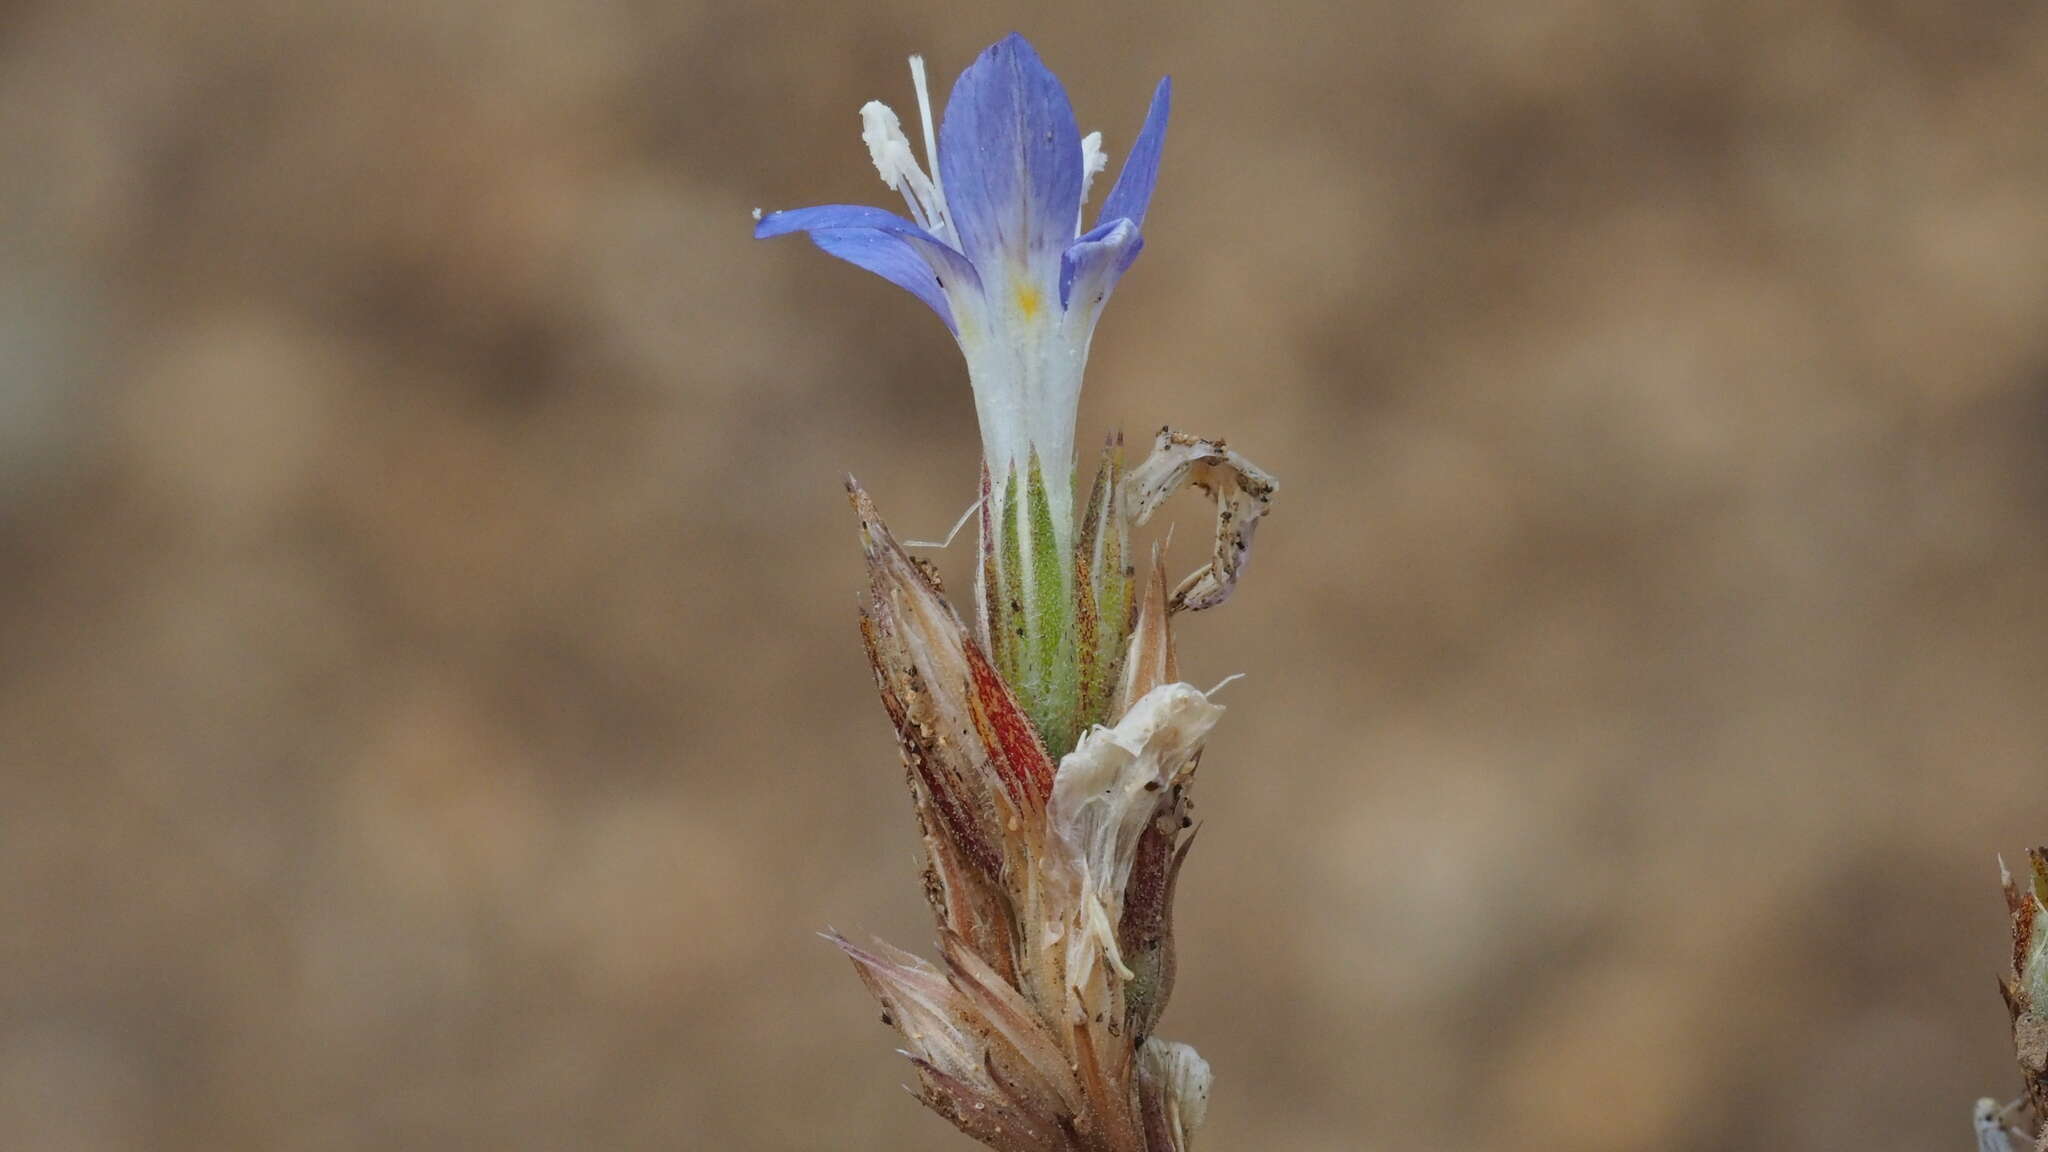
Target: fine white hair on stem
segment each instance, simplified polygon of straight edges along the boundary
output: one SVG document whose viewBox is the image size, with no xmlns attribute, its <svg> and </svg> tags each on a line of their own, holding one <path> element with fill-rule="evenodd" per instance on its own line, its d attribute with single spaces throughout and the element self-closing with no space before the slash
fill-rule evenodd
<svg viewBox="0 0 2048 1152">
<path fill-rule="evenodd" d="M 982 500 L 978 497 L 969 505 L 946 535 L 943 541 L 905 540 L 901 542 L 906 547 L 913 547 L 944 550 L 948 548 L 964 527 L 982 505 Z"/>
</svg>

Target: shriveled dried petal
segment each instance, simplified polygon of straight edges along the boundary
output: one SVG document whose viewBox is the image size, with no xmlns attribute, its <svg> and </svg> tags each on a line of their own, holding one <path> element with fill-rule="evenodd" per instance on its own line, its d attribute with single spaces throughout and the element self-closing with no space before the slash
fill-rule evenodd
<svg viewBox="0 0 2048 1152">
<path fill-rule="evenodd" d="M 1269 508 L 1278 481 L 1219 440 L 1209 440 L 1163 427 L 1156 438 L 1152 454 L 1129 473 L 1125 482 L 1130 522 L 1143 525 L 1163 501 L 1189 482 L 1211 496 L 1217 505 L 1217 533 L 1214 554 L 1208 566 L 1189 575 L 1175 588 L 1170 605 L 1175 610 L 1200 610 L 1221 604 L 1230 596 L 1245 566 L 1258 522 Z"/>
<path fill-rule="evenodd" d="M 1122 959 L 1114 927 L 1121 919 L 1124 894 L 1142 832 L 1195 762 L 1204 739 L 1224 710 L 1190 685 L 1176 682 L 1155 688 L 1135 704 L 1113 728 L 1095 727 L 1060 764 L 1047 814 L 1056 858 L 1080 890 L 1067 931 L 1067 980 L 1081 985 L 1099 956 L 1125 981 L 1133 975 Z"/>
</svg>

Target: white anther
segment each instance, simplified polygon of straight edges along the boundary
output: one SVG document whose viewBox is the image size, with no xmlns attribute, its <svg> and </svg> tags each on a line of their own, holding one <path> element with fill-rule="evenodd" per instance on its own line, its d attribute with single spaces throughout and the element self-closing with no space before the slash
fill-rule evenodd
<svg viewBox="0 0 2048 1152">
<path fill-rule="evenodd" d="M 1087 199 L 1095 175 L 1105 170 L 1109 158 L 1102 148 L 1102 134 L 1098 131 L 1089 133 L 1081 140 L 1083 165 L 1081 193 L 1082 211 L 1077 214 L 1076 232 L 1077 236 L 1086 230 L 1083 224 Z"/>
<path fill-rule="evenodd" d="M 903 195 L 914 223 L 950 244 L 956 244 L 939 181 L 935 140 L 927 80 L 921 56 L 910 58 L 925 143 L 926 165 L 921 165 L 895 111 L 877 100 L 862 106 L 863 138 L 884 184 Z"/>
<path fill-rule="evenodd" d="M 900 190 L 904 174 L 904 159 L 910 148 L 898 118 L 891 108 L 878 101 L 870 101 L 861 108 L 863 129 L 862 137 L 882 179 L 891 190 Z M 910 163 L 914 165 L 914 157 L 910 157 Z"/>
<path fill-rule="evenodd" d="M 886 187 L 903 194 L 912 216 L 918 225 L 929 230 L 931 226 L 925 194 L 929 187 L 895 113 L 887 105 L 871 100 L 861 110 L 863 126 L 862 138 Z"/>
</svg>

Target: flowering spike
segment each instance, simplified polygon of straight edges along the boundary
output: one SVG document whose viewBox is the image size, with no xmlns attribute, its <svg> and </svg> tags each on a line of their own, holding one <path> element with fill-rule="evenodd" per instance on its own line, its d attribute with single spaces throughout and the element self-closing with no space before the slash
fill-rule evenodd
<svg viewBox="0 0 2048 1152">
<path fill-rule="evenodd" d="M 1175 983 L 1172 901 L 1192 839 L 1189 791 L 1207 734 L 1223 710 L 1179 678 L 1170 615 L 1227 597 L 1273 488 L 1271 478 L 1218 443 L 1164 432 L 1150 460 L 1127 472 L 1119 435 L 1103 449 L 1085 514 L 1075 523 L 1074 421 L 1083 371 L 1104 302 L 1141 250 L 1171 102 L 1164 80 L 1091 229 L 1083 216 L 1090 182 L 1108 166 L 1100 133 L 1080 134 L 1064 90 L 1023 38 L 1011 36 L 986 49 L 956 82 L 936 131 L 923 59 L 910 58 L 922 155 L 895 111 L 877 101 L 861 108 L 862 138 L 884 184 L 903 198 L 905 216 L 871 207 L 832 205 L 755 215 L 757 238 L 805 232 L 821 249 L 890 280 L 933 308 L 953 333 L 965 358 L 982 436 L 974 633 L 946 602 L 934 568 L 909 556 L 851 480 L 870 580 L 859 623 L 880 696 L 896 731 L 924 846 L 924 887 L 937 924 L 941 963 L 833 936 L 903 1037 L 922 1102 L 998 1152 L 1185 1152 L 1208 1103 L 1209 1069 L 1191 1050 L 1152 1035 Z M 1213 561 L 1169 593 L 1159 547 L 1141 599 L 1134 583 L 1128 532 L 1188 482 L 1215 498 L 1219 524 Z"/>
</svg>

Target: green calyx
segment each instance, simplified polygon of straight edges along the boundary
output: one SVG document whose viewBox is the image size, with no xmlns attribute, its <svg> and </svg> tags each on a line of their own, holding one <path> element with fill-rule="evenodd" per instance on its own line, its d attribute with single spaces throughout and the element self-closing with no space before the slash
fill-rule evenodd
<svg viewBox="0 0 2048 1152">
<path fill-rule="evenodd" d="M 993 662 L 1033 722 L 1046 749 L 1055 760 L 1072 750 L 1085 726 L 1108 722 L 1134 606 L 1125 521 L 1118 489 L 1122 471 L 1121 444 L 1115 440 L 1104 452 L 1078 540 L 1072 530 L 1071 483 L 1051 485 L 1035 452 L 1021 477 L 1015 468 L 986 490 L 993 507 L 984 510 L 981 572 L 984 627 Z"/>
</svg>

